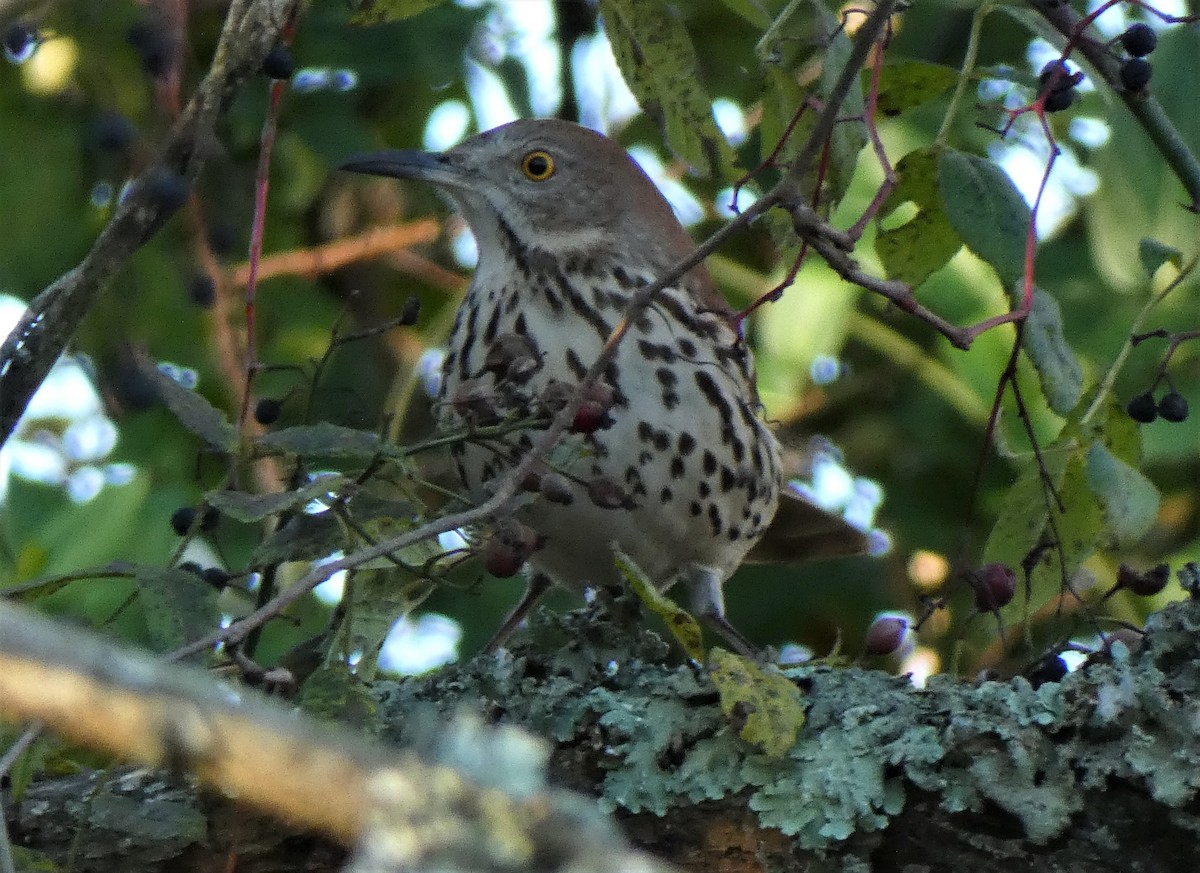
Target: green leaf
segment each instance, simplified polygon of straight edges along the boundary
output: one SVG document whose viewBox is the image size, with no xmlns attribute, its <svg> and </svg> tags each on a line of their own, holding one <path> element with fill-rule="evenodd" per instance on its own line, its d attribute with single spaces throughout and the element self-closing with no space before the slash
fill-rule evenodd
<svg viewBox="0 0 1200 873">
<path fill-rule="evenodd" d="M 668 144 L 688 164 L 707 177 L 716 178 L 732 177 L 732 152 L 712 116 L 711 101 L 701 84 L 693 45 L 683 25 L 660 0 L 601 0 L 601 15 L 619 68 L 642 108 L 660 127 Z"/>
<path fill-rule="evenodd" d="M 166 652 L 202 637 L 217 627 L 219 618 L 218 592 L 192 572 L 175 567 L 164 568 L 138 565 L 132 568 L 138 584 L 138 597 L 144 611 L 149 632 L 159 651 Z"/>
<path fill-rule="evenodd" d="M 351 4 L 356 9 L 350 20 L 354 25 L 375 25 L 409 18 L 431 9 L 440 4 L 444 0 L 357 0 Z"/>
<path fill-rule="evenodd" d="M 741 723 L 738 732 L 743 739 L 757 746 L 771 758 L 783 758 L 793 746 L 806 717 L 802 691 L 786 677 L 746 658 L 715 647 L 711 653 L 710 676 L 719 693 L 721 711 L 729 718 Z"/>
<path fill-rule="evenodd" d="M 1100 500 L 1103 507 L 1107 531 L 1111 535 L 1114 548 L 1127 548 L 1136 544 L 1148 531 L 1156 519 L 1160 501 L 1159 491 L 1143 474 L 1114 455 L 1099 443 L 1094 443 L 1088 452 L 1086 468 L 1088 485 Z"/>
<path fill-rule="evenodd" d="M 310 561 L 324 558 L 345 547 L 347 539 L 346 534 L 338 520 L 331 511 L 314 515 L 299 514 L 293 517 L 284 525 L 265 538 L 255 549 L 251 558 L 251 566 L 258 567 L 293 561 Z"/>
<path fill-rule="evenodd" d="M 692 615 L 681 608 L 661 592 L 628 555 L 614 548 L 616 566 L 630 586 L 646 606 L 663 620 L 668 629 L 691 659 L 699 663 L 704 661 L 703 635 L 700 626 Z"/>
<path fill-rule="evenodd" d="M 255 494 L 226 490 L 209 491 L 205 496 L 206 503 L 238 521 L 250 523 L 303 506 L 315 499 L 323 498 L 330 494 L 335 494 L 349 479 L 336 474 L 318 477 L 295 490 L 263 494 Z"/>
<path fill-rule="evenodd" d="M 994 268 L 1005 286 L 1012 287 L 1024 276 L 1025 245 L 1030 227 L 1030 210 L 1007 174 L 995 164 L 982 158 L 945 148 L 938 157 L 938 182 L 949 222 L 970 250 Z"/>
<path fill-rule="evenodd" d="M 304 683 L 299 694 L 299 703 L 303 710 L 320 718 L 341 723 L 372 733 L 378 733 L 382 726 L 380 721 L 377 702 L 372 695 L 369 686 L 343 662 L 335 661 L 319 667 Z"/>
<path fill-rule="evenodd" d="M 947 263 L 962 246 L 962 241 L 949 222 L 938 186 L 938 149 L 926 148 L 907 153 L 895 166 L 898 182 L 881 207 L 880 216 L 887 216 L 906 203 L 914 203 L 918 211 L 912 219 L 898 227 L 879 231 L 874 245 L 889 278 L 901 280 L 915 287 Z"/>
<path fill-rule="evenodd" d="M 855 171 L 859 154 L 869 140 L 863 123 L 836 124 L 830 136 L 831 145 L 829 166 L 826 172 L 826 178 L 830 199 L 835 204 L 839 202 L 849 186 Z M 843 28 L 838 28 L 832 37 L 824 55 L 819 91 L 822 97 L 826 98 L 831 94 L 849 59 L 853 49 L 852 41 Z M 841 106 L 840 117 L 849 118 L 863 115 L 865 108 L 865 101 L 860 79 L 856 79 L 851 85 Z"/>
<path fill-rule="evenodd" d="M 878 109 L 886 116 L 894 116 L 934 99 L 954 88 L 960 72 L 949 67 L 917 60 L 906 60 L 898 63 L 885 65 L 882 70 L 877 102 Z M 863 88 L 869 87 L 871 70 L 866 68 L 863 72 Z"/>
<path fill-rule="evenodd" d="M 1078 360 L 1064 337 L 1060 307 L 1057 300 L 1044 290 L 1035 287 L 1032 306 L 1024 330 L 1023 346 L 1038 375 L 1043 393 L 1051 410 L 1063 417 L 1068 415 L 1077 405 L 1083 393 L 1083 372 Z"/>
<path fill-rule="evenodd" d="M 354 429 L 325 422 L 291 427 L 265 434 L 254 442 L 259 455 L 291 454 L 304 457 L 333 458 L 368 460 L 380 456 L 402 457 L 403 453 L 394 446 L 381 438 L 377 432 Z"/>
<path fill-rule="evenodd" d="M 1139 243 L 1139 258 L 1148 275 L 1153 276 L 1159 267 L 1168 262 L 1177 267 L 1182 266 L 1182 254 L 1180 250 L 1152 238 L 1142 238 Z"/>
<path fill-rule="evenodd" d="M 183 386 L 160 370 L 154 362 L 144 357 L 138 359 L 137 365 L 142 374 L 151 382 L 170 411 L 185 428 L 202 439 L 211 447 L 223 452 L 233 452 L 237 443 L 237 432 L 226 416 L 214 407 L 200 394 Z"/>
</svg>

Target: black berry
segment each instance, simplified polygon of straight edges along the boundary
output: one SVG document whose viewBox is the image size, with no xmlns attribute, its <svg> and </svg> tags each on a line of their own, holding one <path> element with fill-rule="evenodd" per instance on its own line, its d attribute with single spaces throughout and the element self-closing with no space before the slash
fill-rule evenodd
<svg viewBox="0 0 1200 873">
<path fill-rule="evenodd" d="M 177 569 L 179 569 L 193 574 L 197 576 L 203 576 L 204 570 L 196 561 L 187 561 L 177 565 Z"/>
<path fill-rule="evenodd" d="M 104 112 L 96 117 L 91 124 L 90 137 L 95 147 L 100 151 L 121 152 L 127 151 L 136 139 L 136 131 L 133 125 L 126 117 L 116 112 Z"/>
<path fill-rule="evenodd" d="M 1026 677 L 1032 686 L 1036 688 L 1048 683 L 1055 683 L 1061 680 L 1068 672 L 1066 664 L 1058 654 L 1054 653 L 1046 656 L 1028 672 Z"/>
<path fill-rule="evenodd" d="M 1057 112 L 1065 110 L 1071 107 L 1076 100 L 1078 95 L 1074 88 L 1068 88 L 1059 90 L 1051 91 L 1046 97 L 1043 105 L 1046 112 Z"/>
<path fill-rule="evenodd" d="M 38 37 L 38 32 L 36 28 L 26 22 L 13 22 L 5 30 L 3 40 L 5 57 L 12 63 L 22 63 L 30 57 L 37 45 Z"/>
<path fill-rule="evenodd" d="M 162 79 L 170 69 L 173 50 L 172 42 L 162 22 L 154 18 L 146 18 L 132 25 L 127 32 L 127 42 L 137 51 L 143 67 L 155 79 Z"/>
<path fill-rule="evenodd" d="M 269 425 L 277 421 L 281 413 L 282 403 L 279 399 L 275 398 L 266 397 L 258 400 L 255 406 L 254 413 L 255 420 L 259 423 L 265 425 Z"/>
<path fill-rule="evenodd" d="M 208 230 L 208 240 L 213 253 L 220 257 L 227 257 L 233 254 L 238 244 L 238 237 L 236 232 L 230 224 L 218 221 L 211 224 Z"/>
<path fill-rule="evenodd" d="M 231 575 L 223 569 L 214 566 L 214 567 L 205 568 L 200 575 L 203 580 L 214 588 L 219 591 L 228 586 Z"/>
<path fill-rule="evenodd" d="M 1118 587 L 1123 588 L 1136 595 L 1146 597 L 1157 595 L 1164 589 L 1169 579 L 1169 566 L 1164 563 L 1144 572 L 1139 572 L 1125 564 L 1121 564 L 1118 569 L 1117 582 Z"/>
<path fill-rule="evenodd" d="M 286 45 L 277 45 L 264 58 L 261 68 L 262 73 L 275 80 L 285 80 L 290 79 L 294 71 L 294 62 L 290 48 Z"/>
<path fill-rule="evenodd" d="M 190 190 L 190 184 L 186 177 L 165 167 L 159 167 L 149 170 L 145 180 L 146 190 L 151 200 L 165 212 L 173 212 L 181 207 L 186 203 Z"/>
<path fill-rule="evenodd" d="M 204 273 L 199 273 L 194 276 L 189 283 L 188 290 L 188 296 L 192 303 L 201 308 L 211 308 L 215 302 L 216 289 L 211 277 Z"/>
<path fill-rule="evenodd" d="M 196 517 L 196 512 L 194 508 L 189 506 L 184 506 L 177 509 L 173 512 L 170 518 L 170 522 L 171 526 L 177 535 L 182 536 L 186 535 L 192 527 Z"/>
<path fill-rule="evenodd" d="M 421 305 L 420 299 L 414 295 L 407 298 L 403 306 L 397 323 L 404 326 L 411 326 L 416 324 L 420 315 Z"/>
<path fill-rule="evenodd" d="M 575 433 L 590 434 L 595 432 L 604 426 L 607 415 L 604 407 L 593 401 L 585 400 L 580 405 L 575 414 L 570 430 Z"/>
<path fill-rule="evenodd" d="M 216 508 L 209 506 L 204 506 L 201 515 L 199 528 L 201 531 L 208 532 L 214 530 L 217 526 L 220 520 L 220 513 Z"/>
<path fill-rule="evenodd" d="M 1127 403 L 1126 412 L 1131 418 L 1140 423 L 1149 423 L 1154 421 L 1158 414 L 1158 408 L 1153 396 L 1149 391 L 1134 397 Z"/>
<path fill-rule="evenodd" d="M 1140 57 L 1150 54 L 1157 46 L 1157 34 L 1151 27 L 1144 23 L 1134 23 L 1120 37 L 1121 44 L 1129 55 L 1136 57 Z"/>
<path fill-rule="evenodd" d="M 1135 57 L 1124 62 L 1120 69 L 1120 77 L 1123 87 L 1129 91 L 1140 91 L 1150 82 L 1152 74 L 1152 67 L 1149 61 Z"/>
<path fill-rule="evenodd" d="M 1157 412 L 1164 420 L 1175 423 L 1186 421 L 1189 413 L 1188 402 L 1178 391 L 1170 390 L 1158 403 Z"/>
</svg>

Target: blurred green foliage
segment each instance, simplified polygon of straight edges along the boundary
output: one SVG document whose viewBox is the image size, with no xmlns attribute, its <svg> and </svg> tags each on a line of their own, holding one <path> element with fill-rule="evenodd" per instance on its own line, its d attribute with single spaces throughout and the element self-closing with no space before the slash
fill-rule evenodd
<svg viewBox="0 0 1200 873">
<path fill-rule="evenodd" d="M 986 334 L 966 353 L 954 350 L 928 327 L 843 282 L 811 255 L 791 289 L 750 323 L 765 401 L 792 445 L 820 432 L 842 448 L 850 470 L 881 483 L 887 498 L 878 521 L 894 541 L 889 555 L 807 567 L 744 569 L 728 588 L 731 619 L 754 640 L 799 640 L 824 653 L 840 638 L 851 655 L 877 610 L 921 612 L 920 594 L 946 595 L 949 605 L 921 635 L 947 660 L 964 637 L 967 667 L 994 641 L 999 622 L 973 615 L 971 592 L 958 572 L 975 567 L 1011 486 L 1030 477 L 1029 442 L 1007 391 L 995 450 L 984 448 L 986 418 L 1013 340 L 1010 326 Z M 254 176 L 269 82 L 251 81 L 220 124 L 213 156 L 196 189 L 195 216 L 184 210 L 137 255 L 86 322 L 75 349 L 91 361 L 99 391 L 121 434 L 113 459 L 137 465 L 136 477 L 79 506 L 58 489 L 13 478 L 0 513 L 0 586 L 120 561 L 165 566 L 177 557 L 178 538 L 167 523 L 173 510 L 224 484 L 225 466 L 165 410 L 140 401 L 137 353 L 195 369 L 201 394 L 233 421 L 240 402 L 220 341 L 242 330 L 240 289 L 227 284 L 222 306 L 200 309 L 188 294 L 208 239 L 229 239 L 218 250 L 222 271 L 244 262 L 252 218 Z M 495 32 L 503 4 L 440 5 L 402 21 L 357 28 L 345 3 L 315 0 L 299 18 L 293 49 L 298 68 L 352 69 L 356 88 L 286 92 L 271 169 L 263 254 L 309 250 L 382 224 L 446 214 L 431 191 L 415 186 L 346 178 L 331 169 L 341 157 L 370 147 L 419 147 L 430 111 L 450 98 L 470 103 L 466 57 L 485 63 L 484 41 L 518 46 L 515 35 Z M 101 5 L 69 1 L 51 6 L 40 26 L 52 44 L 68 41 L 75 51 L 56 88 L 34 86 L 36 60 L 0 68 L 0 163 L 6 231 L 0 238 L 0 291 L 27 299 L 79 260 L 111 208 L 90 202 L 97 182 L 119 187 L 151 154 L 171 119 L 125 34 L 145 9 L 129 0 Z M 436 274 L 375 257 L 330 272 L 298 270 L 263 282 L 256 298 L 259 361 L 281 367 L 258 374 L 255 395 L 285 398 L 279 428 L 318 421 L 384 432 L 398 413 L 401 443 L 429 435 L 430 407 L 419 390 L 405 391 L 420 353 L 441 341 L 458 301 Z M 1048 122 L 1065 143 L 1072 117 L 1103 118 L 1113 135 L 1100 147 L 1071 146 L 1082 166 L 1096 171 L 1100 186 L 1037 252 L 1036 281 L 1061 307 L 1062 332 L 1090 386 L 1110 369 L 1142 308 L 1175 267 L 1147 276 L 1136 257 L 1139 241 L 1149 236 L 1194 257 L 1200 234 L 1181 187 L 1120 103 L 1102 85 Z M 732 101 L 777 132 L 782 88 L 802 95 L 815 81 L 822 56 L 814 37 L 837 18 L 831 7 L 818 24 L 804 11 L 775 31 L 779 45 L 759 45 L 766 25 L 756 17 L 783 9 L 783 0 L 730 1 L 654 6 L 693 42 L 697 77 L 687 90 L 688 110 L 695 111 L 696 90 Z M 1163 494 L 1158 521 L 1141 541 L 1089 557 L 1083 567 L 1099 580 L 1086 608 L 1036 622 L 1033 648 L 1013 654 L 1015 663 L 1033 661 L 1049 643 L 1108 626 L 1080 615 L 1101 610 L 1122 620 L 1139 621 L 1154 604 L 1118 595 L 1099 608 L 1096 595 L 1111 584 L 1119 560 L 1141 567 L 1200 558 L 1200 415 L 1141 426 L 1142 470 Z M 918 291 L 919 302 L 959 325 L 1004 312 L 1009 294 L 986 263 L 954 244 Z M 952 1 L 916 4 L 899 19 L 886 63 L 960 66 L 972 10 Z M 137 582 L 127 577 L 77 581 L 42 600 L 48 609 L 94 623 L 115 621 L 119 632 L 142 644 L 165 646 L 147 625 L 150 608 L 132 597 Z M 1180 27 L 1162 34 L 1152 88 L 1194 151 L 1200 149 L 1200 116 L 1190 109 L 1200 71 L 1200 33 Z M 424 601 L 463 622 L 468 653 L 494 629 L 516 589 L 470 566 Z M 741 235 L 713 260 L 714 273 L 735 306 L 745 306 L 780 281 L 787 267 L 764 227 Z M 878 133 L 892 161 L 932 144 L 948 106 L 949 80 L 921 77 L 919 98 L 896 97 L 897 113 L 878 119 Z M 839 228 L 854 223 L 878 191 L 882 175 L 869 149 L 841 157 L 844 193 L 831 216 Z M 221 4 L 190 4 L 181 70 L 184 96 L 203 72 L 220 29 Z M 985 21 L 979 63 L 1022 70 L 1029 33 L 1018 19 L 996 14 Z M 948 132 L 952 148 L 985 158 L 997 144 L 998 110 L 974 107 L 973 86 Z M 244 566 L 263 537 L 262 524 L 225 520 L 208 539 L 218 559 L 234 572 Z M 1118 404 L 1151 387 L 1164 344 L 1152 340 L 1136 347 L 1114 380 Z M 1192 276 L 1151 314 L 1143 329 L 1195 330 L 1197 281 Z M 273 624 L 259 653 L 266 662 L 324 625 L 324 608 L 310 602 L 296 609 L 297 624 Z M 308 391 L 340 316 L 343 331 L 366 331 L 396 316 L 411 293 L 423 302 L 421 322 L 336 346 Z M 1023 359 L 1017 374 L 1041 445 L 1051 445 L 1064 421 L 1047 410 L 1036 374 Z M 1200 360 L 1194 343 L 1180 348 L 1169 375 L 1194 408 L 1200 407 Z M 927 590 L 913 584 L 909 562 L 918 551 L 944 556 L 951 575 Z M 127 117 L 137 134 L 129 149 L 98 146 L 97 124 L 110 112 Z M 670 156 L 654 123 L 642 114 L 614 135 Z M 509 59 L 494 68 L 516 106 L 528 105 L 526 71 Z M 1057 583 L 1042 580 L 1028 605 L 1022 595 L 1003 613 L 1006 627 L 1052 600 Z M 840 358 L 846 375 L 828 386 L 813 386 L 807 368 L 818 353 Z M 711 204 L 732 179 L 704 177 L 675 166 L 701 203 Z M 733 176 L 758 163 L 775 142 L 752 126 Z M 445 233 L 418 253 L 458 274 Z M 452 485 L 433 453 L 421 456 L 425 477 Z M 857 256 L 878 273 L 872 223 Z M 238 487 L 252 492 L 267 482 L 247 466 Z M 791 66 L 781 74 L 771 53 L 788 55 Z M 711 210 L 698 236 L 722 223 Z M 1137 467 L 1136 446 L 1122 457 Z"/>
</svg>

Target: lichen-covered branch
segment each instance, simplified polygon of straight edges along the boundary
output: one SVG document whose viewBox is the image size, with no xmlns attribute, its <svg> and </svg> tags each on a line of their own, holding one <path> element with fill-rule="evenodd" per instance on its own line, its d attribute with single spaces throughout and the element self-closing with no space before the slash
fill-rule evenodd
<svg viewBox="0 0 1200 873">
<path fill-rule="evenodd" d="M 46 730 L 85 747 L 110 753 L 123 760 L 194 776 L 209 789 L 297 826 L 316 831 L 354 849 L 358 859 L 385 859 L 386 869 L 495 870 L 543 870 L 604 871 L 660 869 L 650 861 L 627 848 L 617 832 L 588 801 L 546 787 L 544 745 L 521 731 L 486 729 L 477 718 L 448 719 L 423 738 L 410 734 L 404 749 L 384 747 L 352 732 L 320 725 L 244 690 L 226 686 L 201 673 L 128 652 L 107 641 L 0 601 L 0 720 L 18 724 L 39 720 Z M 113 850 L 128 850 L 124 839 L 112 841 Z M 158 836 L 177 838 L 170 828 Z M 112 869 L 114 858 L 99 869 Z M 190 830 L 203 836 L 204 826 Z"/>
</svg>

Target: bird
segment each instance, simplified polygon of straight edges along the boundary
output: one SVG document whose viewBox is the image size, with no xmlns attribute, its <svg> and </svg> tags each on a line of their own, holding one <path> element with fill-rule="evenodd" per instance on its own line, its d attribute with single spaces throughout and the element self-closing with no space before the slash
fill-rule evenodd
<svg viewBox="0 0 1200 873">
<path fill-rule="evenodd" d="M 780 445 L 764 418 L 756 387 L 753 359 L 734 314 L 702 264 L 664 288 L 630 325 L 601 379 L 589 389 L 572 428 L 523 483 L 522 501 L 511 517 L 497 521 L 492 542 L 508 550 L 511 571 L 524 560 L 528 590 L 486 648 L 500 647 L 552 584 L 579 591 L 620 583 L 614 548 L 627 555 L 659 590 L 686 585 L 693 612 L 743 656 L 761 653 L 726 617 L 722 586 L 740 564 L 760 557 L 771 562 L 862 553 L 868 544 L 864 532 L 785 487 Z M 443 152 L 386 150 L 354 155 L 339 165 L 345 171 L 424 182 L 435 186 L 463 215 L 478 245 L 478 263 L 449 335 L 437 403 L 439 427 L 452 430 L 552 413 L 569 401 L 636 294 L 694 251 L 694 243 L 653 181 L 616 141 L 583 126 L 559 119 L 520 119 L 478 134 Z M 466 493 L 482 498 L 531 449 L 538 433 L 531 427 L 493 438 L 461 441 L 451 452 Z"/>
</svg>

